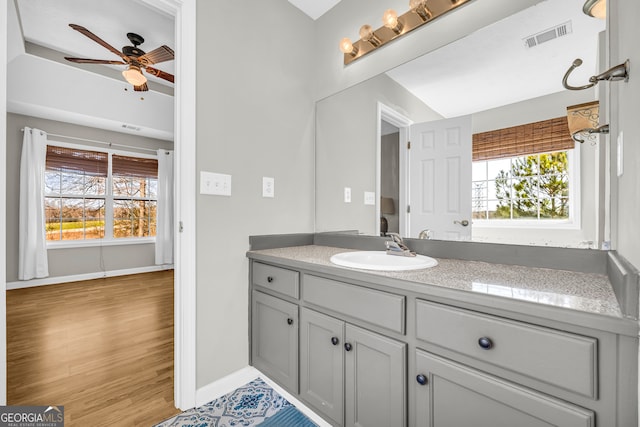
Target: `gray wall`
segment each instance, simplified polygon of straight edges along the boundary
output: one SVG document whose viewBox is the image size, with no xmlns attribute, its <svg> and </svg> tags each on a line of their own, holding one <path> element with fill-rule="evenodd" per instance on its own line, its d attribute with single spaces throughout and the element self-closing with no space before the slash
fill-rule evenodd
<svg viewBox="0 0 640 427">
<path fill-rule="evenodd" d="M 640 145 L 640 122 L 638 118 L 640 111 L 640 75 L 636 66 L 640 63 L 640 50 L 637 43 L 640 34 L 637 19 L 640 14 L 640 1 L 614 0 L 609 2 L 610 14 L 609 27 L 618 30 L 610 35 L 611 50 L 609 56 L 610 66 L 616 65 L 629 59 L 631 64 L 630 78 L 628 82 L 616 82 L 608 83 L 611 97 L 611 109 L 613 114 L 610 120 L 611 124 L 610 145 L 612 149 L 612 179 L 617 188 L 618 199 L 612 208 L 617 224 L 617 239 L 612 242 L 620 254 L 632 263 L 636 268 L 640 268 L 640 229 L 639 225 L 640 213 Z M 622 177 L 617 178 L 616 155 L 616 140 L 621 131 L 624 136 L 624 165 Z"/>
<path fill-rule="evenodd" d="M 314 128 L 313 78 L 314 72 L 314 22 L 287 1 L 251 1 L 222 0 L 214 2 L 203 1 L 197 2 L 197 169 L 194 173 L 204 170 L 232 175 L 232 197 L 197 195 L 197 386 L 201 387 L 247 365 L 248 361 L 248 262 L 244 254 L 249 248 L 249 235 L 304 232 L 313 232 Z M 262 176 L 275 177 L 275 198 L 262 198 Z"/>
<path fill-rule="evenodd" d="M 18 281 L 18 252 L 19 238 L 18 233 L 19 211 L 19 170 L 23 136 L 21 129 L 26 126 L 41 129 L 49 133 L 150 148 L 174 148 L 171 142 L 135 136 L 22 115 L 7 113 L 7 198 L 7 232 L 6 247 L 7 253 L 6 282 Z M 48 249 L 48 257 L 50 277 L 56 277 L 151 266 L 155 264 L 154 244 L 136 244 L 99 247 L 67 248 Z M 104 147 L 100 145 L 66 139 L 66 142 Z"/>
<path fill-rule="evenodd" d="M 377 133 L 378 122 L 377 111 L 379 102 L 404 115 L 415 122 L 430 121 L 443 118 L 385 74 L 382 74 L 317 102 L 316 111 L 316 231 L 358 230 L 366 234 L 375 234 L 378 220 L 375 214 L 377 208 L 373 205 L 364 205 L 364 191 L 376 192 Z M 345 187 L 351 188 L 352 203 L 344 203 L 343 192 Z"/>
</svg>

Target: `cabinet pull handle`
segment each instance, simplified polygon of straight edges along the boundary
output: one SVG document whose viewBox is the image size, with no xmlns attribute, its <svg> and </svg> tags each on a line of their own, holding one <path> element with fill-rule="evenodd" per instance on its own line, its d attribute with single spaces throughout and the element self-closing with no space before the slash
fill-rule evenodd
<svg viewBox="0 0 640 427">
<path fill-rule="evenodd" d="M 292 325 L 294 321 L 293 320 L 292 318 L 288 318 L 287 320 L 287 324 L 290 325 Z"/>
<path fill-rule="evenodd" d="M 345 342 L 344 347 L 347 352 L 352 350 L 352 345 L 350 343 L 346 343 Z"/>
<path fill-rule="evenodd" d="M 334 345 L 334 346 L 339 344 L 339 339 L 336 337 L 332 337 L 331 340 L 332 345 Z"/>
<path fill-rule="evenodd" d="M 421 385 L 425 385 L 428 383 L 428 379 L 425 375 L 421 374 L 420 374 L 416 376 L 416 381 Z"/>
<path fill-rule="evenodd" d="M 493 343 L 491 339 L 487 337 L 481 337 L 478 341 L 479 346 L 484 349 L 487 350 L 491 349 L 493 347 Z"/>
<path fill-rule="evenodd" d="M 272 283 L 274 280 L 275 279 L 271 276 L 268 276 L 267 278 L 267 282 Z"/>
</svg>

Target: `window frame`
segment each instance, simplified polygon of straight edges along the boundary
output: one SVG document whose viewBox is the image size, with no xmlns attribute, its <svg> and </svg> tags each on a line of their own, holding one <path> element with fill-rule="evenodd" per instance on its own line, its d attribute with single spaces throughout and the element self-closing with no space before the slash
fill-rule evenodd
<svg viewBox="0 0 640 427">
<path fill-rule="evenodd" d="M 157 154 L 150 154 L 99 146 L 71 143 L 53 140 L 48 140 L 47 145 L 55 146 L 64 148 L 102 152 L 108 154 L 108 171 L 105 184 L 105 193 L 104 197 L 96 195 L 86 195 L 82 198 L 89 199 L 105 200 L 105 223 L 104 238 L 69 240 L 46 240 L 47 249 L 110 246 L 138 244 L 148 244 L 155 243 L 156 236 L 134 237 L 124 237 L 116 238 L 113 236 L 114 210 L 114 199 L 123 199 L 122 195 L 114 198 L 113 191 L 112 162 L 112 156 L 115 155 L 153 159 L 157 159 Z M 129 200 L 149 200 L 157 202 L 157 195 L 155 199 L 134 197 L 123 198 Z M 49 197 L 56 196 L 46 192 L 46 187 L 44 193 L 44 197 Z M 65 197 L 62 191 L 59 197 Z M 76 195 L 68 195 L 71 198 Z"/>
<path fill-rule="evenodd" d="M 474 227 L 483 228 L 521 228 L 558 230 L 562 229 L 567 230 L 581 229 L 581 192 L 580 165 L 581 149 L 579 144 L 575 144 L 575 148 L 561 151 L 567 151 L 568 162 L 569 166 L 569 200 L 569 219 L 475 219 L 471 220 Z M 505 159 L 528 156 L 529 155 L 522 155 L 520 156 L 506 157 Z M 488 162 L 493 159 L 486 159 L 478 162 Z M 492 180 L 487 176 L 486 182 Z M 549 154 L 547 153 L 534 153 L 537 154 Z"/>
</svg>

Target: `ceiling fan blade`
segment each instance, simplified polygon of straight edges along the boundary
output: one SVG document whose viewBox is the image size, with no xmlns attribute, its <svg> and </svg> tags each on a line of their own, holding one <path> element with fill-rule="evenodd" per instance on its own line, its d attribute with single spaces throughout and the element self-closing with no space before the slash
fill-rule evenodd
<svg viewBox="0 0 640 427">
<path fill-rule="evenodd" d="M 171 74 L 148 66 L 147 66 L 143 68 L 147 71 L 146 72 L 155 76 L 166 80 L 173 83 L 174 81 L 174 75 Z"/>
<path fill-rule="evenodd" d="M 134 87 L 134 91 L 148 91 L 148 87 L 146 83 L 141 84 L 143 85 L 136 86 L 132 86 Z"/>
<path fill-rule="evenodd" d="M 130 63 L 130 59 L 120 51 L 116 49 L 93 33 L 84 27 L 79 25 L 73 24 L 69 24 L 70 27 L 77 31 L 81 33 L 92 40 L 101 45 L 113 53 L 121 57 L 126 63 Z"/>
<path fill-rule="evenodd" d="M 166 45 L 163 45 L 137 58 L 137 61 L 144 65 L 156 64 L 162 62 L 172 60 L 174 59 L 174 51 Z"/>
<path fill-rule="evenodd" d="M 125 62 L 112 60 L 107 60 L 89 59 L 83 58 L 65 57 L 66 60 L 77 63 L 99 64 L 104 64 L 121 65 L 125 64 Z"/>
</svg>

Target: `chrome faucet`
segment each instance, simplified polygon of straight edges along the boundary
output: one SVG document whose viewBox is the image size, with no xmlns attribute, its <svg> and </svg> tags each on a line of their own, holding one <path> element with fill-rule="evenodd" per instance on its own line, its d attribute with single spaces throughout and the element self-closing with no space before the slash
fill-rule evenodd
<svg viewBox="0 0 640 427">
<path fill-rule="evenodd" d="M 432 230 L 428 229 L 425 229 L 421 231 L 418 236 L 419 239 L 431 239 L 432 237 Z"/>
<path fill-rule="evenodd" d="M 392 239 L 389 241 L 385 241 L 386 246 L 387 250 L 387 254 L 391 255 L 408 256 L 416 256 L 415 252 L 412 252 L 405 244 L 402 238 L 399 234 L 395 233 L 386 233 Z"/>
</svg>

